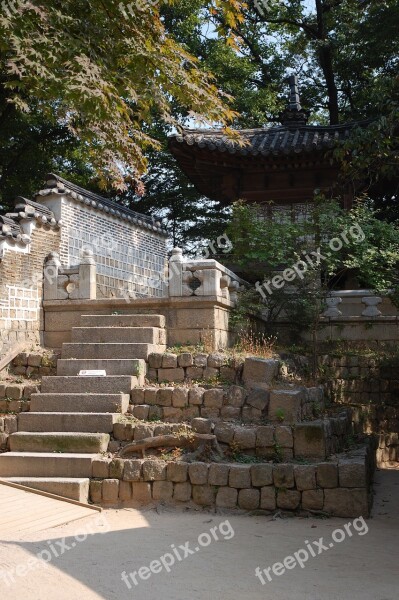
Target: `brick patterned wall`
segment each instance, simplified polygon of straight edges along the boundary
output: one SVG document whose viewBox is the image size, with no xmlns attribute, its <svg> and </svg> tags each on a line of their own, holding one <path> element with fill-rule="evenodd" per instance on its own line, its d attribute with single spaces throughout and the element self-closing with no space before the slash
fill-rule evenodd
<svg viewBox="0 0 399 600">
<path fill-rule="evenodd" d="M 97 297 L 121 297 L 130 294 L 132 298 L 165 297 L 163 278 L 166 262 L 166 238 L 162 235 L 123 220 L 70 199 L 62 199 L 62 219 L 63 225 L 61 241 L 61 262 L 66 266 L 74 266 L 80 262 L 82 249 L 89 248 L 93 250 L 97 268 Z"/>
<path fill-rule="evenodd" d="M 15 246 L 5 246 L 3 256 L 0 262 L 0 355 L 4 355 L 15 343 L 40 343 L 40 310 L 42 298 L 43 276 L 43 268 L 45 257 L 52 251 L 59 251 L 60 233 L 46 225 L 42 226 L 37 222 L 32 232 L 32 240 L 26 250 L 21 251 Z"/>
</svg>

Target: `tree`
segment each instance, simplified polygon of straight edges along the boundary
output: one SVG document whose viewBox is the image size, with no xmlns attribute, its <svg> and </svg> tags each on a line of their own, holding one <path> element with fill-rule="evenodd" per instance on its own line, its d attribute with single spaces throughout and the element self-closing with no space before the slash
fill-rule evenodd
<svg viewBox="0 0 399 600">
<path fill-rule="evenodd" d="M 96 172 L 99 185 L 125 189 L 127 176 L 136 183 L 146 168 L 145 150 L 159 147 L 159 142 L 145 132 L 146 126 L 156 117 L 171 126 L 179 127 L 179 120 L 173 108 L 176 103 L 194 118 L 206 117 L 225 126 L 235 114 L 226 104 L 227 96 L 215 86 L 210 75 L 200 67 L 198 60 L 166 32 L 160 9 L 172 1 L 129 3 L 125 0 L 41 0 L 37 3 L 26 0 L 16 0 L 2 4 L 0 19 L 0 125 L 3 136 L 10 119 L 18 126 L 25 121 L 16 115 L 36 115 L 33 119 L 26 118 L 30 138 L 35 141 L 35 117 L 40 124 L 49 123 L 56 131 L 64 133 L 63 140 L 73 139 L 79 142 L 79 149 L 89 169 Z M 224 0 L 221 9 L 227 20 L 234 24 L 240 16 L 236 0 Z M 13 166 L 12 161 L 2 165 L 1 177 L 10 177 Z M 23 145 L 16 150 L 18 157 L 26 151 Z M 211 10 L 213 2 L 207 2 L 204 7 Z"/>
</svg>

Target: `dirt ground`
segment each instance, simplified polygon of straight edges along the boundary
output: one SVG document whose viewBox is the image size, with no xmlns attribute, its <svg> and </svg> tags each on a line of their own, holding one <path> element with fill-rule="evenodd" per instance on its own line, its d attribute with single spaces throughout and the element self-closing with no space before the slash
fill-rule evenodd
<svg viewBox="0 0 399 600">
<path fill-rule="evenodd" d="M 393 600 L 399 599 L 398 566 L 399 513 L 399 470 L 377 471 L 373 515 L 365 524 L 357 521 L 350 530 L 352 537 L 343 527 L 354 519 L 282 518 L 211 513 L 203 511 L 187 511 L 168 509 L 139 511 L 134 509 L 112 510 L 49 530 L 14 536 L 5 540 L 0 531 L 0 598 L 18 600 L 98 600 L 102 599 L 169 600 Z M 308 543 L 313 550 L 303 568 L 287 559 L 285 572 L 279 575 L 269 570 L 270 582 L 263 573 L 264 585 L 254 573 L 257 566 L 262 571 L 303 549 L 299 557 L 304 557 Z M 151 564 L 154 572 L 144 568 L 134 577 L 138 585 L 128 576 Z M 321 539 L 325 550 L 315 543 Z M 159 562 L 161 556 L 169 571 Z M 281 567 L 275 567 L 277 573 L 281 572 Z M 127 582 L 122 581 L 123 571 Z"/>
</svg>

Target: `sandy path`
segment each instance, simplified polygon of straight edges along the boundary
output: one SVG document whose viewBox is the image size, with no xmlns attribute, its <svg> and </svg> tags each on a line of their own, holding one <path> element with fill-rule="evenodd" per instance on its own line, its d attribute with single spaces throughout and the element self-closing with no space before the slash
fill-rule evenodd
<svg viewBox="0 0 399 600">
<path fill-rule="evenodd" d="M 278 577 L 270 571 L 273 580 L 263 585 L 255 575 L 255 567 L 266 568 L 305 547 L 305 539 L 311 543 L 323 536 L 326 546 L 332 539 L 332 533 L 351 519 L 279 519 L 274 521 L 264 516 L 254 517 L 210 514 L 206 512 L 162 510 L 160 514 L 153 510 L 139 511 L 132 509 L 103 511 L 106 521 L 98 522 L 98 517 L 89 517 L 73 523 L 38 533 L 0 540 L 0 569 L 8 573 L 5 579 L 0 577 L 0 597 L 15 600 L 101 600 L 124 599 L 149 600 L 212 600 L 397 600 L 399 596 L 398 569 L 399 499 L 399 471 L 383 471 L 376 475 L 376 498 L 373 518 L 367 521 L 368 533 L 362 536 L 356 532 L 314 558 L 310 557 L 303 569 L 297 566 Z M 172 543 L 182 557 L 185 552 L 177 547 L 189 541 L 194 554 L 174 564 L 169 572 L 153 573 L 145 581 L 136 574 L 137 586 L 128 579 L 130 590 L 121 578 L 121 572 L 131 573 L 173 551 Z M 196 552 L 199 535 L 209 533 L 212 526 L 219 539 Z M 34 556 L 44 551 L 41 558 L 52 559 L 46 567 L 35 565 Z M 205 544 L 210 540 L 207 535 L 199 539 Z M 84 534 L 90 531 L 94 532 L 83 542 Z M 14 574 L 19 564 L 19 575 Z M 79 532 L 83 538 L 74 538 Z"/>
</svg>

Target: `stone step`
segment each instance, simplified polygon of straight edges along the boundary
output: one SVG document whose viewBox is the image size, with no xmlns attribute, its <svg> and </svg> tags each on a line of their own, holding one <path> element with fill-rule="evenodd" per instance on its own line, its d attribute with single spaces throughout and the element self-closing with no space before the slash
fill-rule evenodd
<svg viewBox="0 0 399 600">
<path fill-rule="evenodd" d="M 9 452 L 0 455 L 0 477 L 42 477 L 51 478 L 55 477 L 78 478 L 90 478 L 92 475 L 92 461 L 102 456 L 101 454 L 53 453 Z"/>
<path fill-rule="evenodd" d="M 44 393 L 86 393 L 109 394 L 116 394 L 121 393 L 130 394 L 132 388 L 140 385 L 137 377 L 127 376 L 86 377 L 76 376 L 45 376 L 42 378 L 41 391 Z"/>
<path fill-rule="evenodd" d="M 77 359 L 142 359 L 146 360 L 151 353 L 162 353 L 166 351 L 166 345 L 139 343 L 64 343 L 62 347 L 62 359 L 76 358 Z"/>
<path fill-rule="evenodd" d="M 157 328 L 145 327 L 73 327 L 71 333 L 71 342 L 100 343 L 116 342 L 127 343 L 132 343 L 165 344 L 164 331 Z"/>
<path fill-rule="evenodd" d="M 18 432 L 9 435 L 9 444 L 11 452 L 29 452 L 46 453 L 51 452 L 84 454 L 85 453 L 99 453 L 107 451 L 108 446 L 110 439 L 110 435 L 105 433 L 58 432 Z"/>
<path fill-rule="evenodd" d="M 57 375 L 62 376 L 77 376 L 81 370 L 105 370 L 108 375 L 127 375 L 136 376 L 141 381 L 140 385 L 144 384 L 144 379 L 146 372 L 146 364 L 144 360 L 132 359 L 96 359 L 80 358 L 78 359 L 73 358 L 69 359 L 61 359 L 57 361 Z"/>
<path fill-rule="evenodd" d="M 74 432 L 97 433 L 112 433 L 114 423 L 122 416 L 114 413 L 87 413 L 79 412 L 71 413 L 49 412 L 26 412 L 20 414 L 18 418 L 18 432 Z"/>
<path fill-rule="evenodd" d="M 129 394 L 116 394 L 76 393 L 39 393 L 31 395 L 30 408 L 31 412 L 78 413 L 126 413 L 129 405 Z"/>
<path fill-rule="evenodd" d="M 38 490 L 56 495 L 83 503 L 88 503 L 89 499 L 89 490 L 90 478 L 68 478 L 58 477 L 54 478 L 40 477 L 35 478 L 29 477 L 7 477 L 7 481 Z"/>
<path fill-rule="evenodd" d="M 82 315 L 80 320 L 82 327 L 148 327 L 165 328 L 165 317 L 162 315 L 158 315 L 122 314 L 118 314 L 116 315 Z"/>
</svg>

